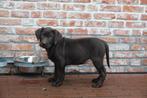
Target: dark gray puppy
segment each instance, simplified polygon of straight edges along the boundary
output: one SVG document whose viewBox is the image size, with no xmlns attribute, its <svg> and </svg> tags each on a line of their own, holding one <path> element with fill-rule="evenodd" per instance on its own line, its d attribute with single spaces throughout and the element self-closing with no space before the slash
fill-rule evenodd
<svg viewBox="0 0 147 98">
<path fill-rule="evenodd" d="M 65 38 L 56 30 L 49 27 L 45 28 L 41 28 L 35 31 L 36 36 L 40 43 L 40 46 L 46 49 L 48 56 L 49 59 L 53 61 L 55 65 L 55 68 L 54 77 L 48 80 L 53 83 L 52 84 L 52 85 L 57 87 L 61 85 L 62 85 L 64 79 L 65 71 L 65 66 L 68 65 L 75 65 L 84 63 L 85 61 L 89 59 L 92 60 L 93 63 L 97 70 L 99 74 L 99 76 L 95 79 L 92 80 L 92 87 L 100 87 L 102 86 L 106 76 L 106 70 L 103 64 L 104 56 L 106 53 L 107 63 L 110 68 L 109 61 L 109 48 L 106 42 L 97 38 L 89 38 L 73 39 Z"/>
</svg>

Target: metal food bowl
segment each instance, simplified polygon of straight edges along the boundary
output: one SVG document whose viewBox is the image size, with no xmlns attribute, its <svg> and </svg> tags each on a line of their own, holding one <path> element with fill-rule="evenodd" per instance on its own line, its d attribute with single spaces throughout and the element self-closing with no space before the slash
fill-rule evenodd
<svg viewBox="0 0 147 98">
<path fill-rule="evenodd" d="M 38 68 L 44 68 L 44 67 L 49 65 L 48 60 L 47 59 L 43 59 L 36 56 L 19 56 L 21 57 L 16 57 L 14 63 L 16 67 L 18 67 L 20 72 L 37 72 L 38 70 Z"/>
<path fill-rule="evenodd" d="M 7 66 L 7 59 L 3 58 L 0 57 L 0 67 L 4 67 Z"/>
</svg>

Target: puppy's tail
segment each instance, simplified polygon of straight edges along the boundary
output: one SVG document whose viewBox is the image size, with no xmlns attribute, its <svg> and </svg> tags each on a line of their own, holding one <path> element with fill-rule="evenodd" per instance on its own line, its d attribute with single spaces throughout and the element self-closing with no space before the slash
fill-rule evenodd
<svg viewBox="0 0 147 98">
<path fill-rule="evenodd" d="M 109 47 L 106 43 L 105 45 L 106 53 L 106 58 L 108 67 L 110 68 L 109 57 Z"/>
</svg>

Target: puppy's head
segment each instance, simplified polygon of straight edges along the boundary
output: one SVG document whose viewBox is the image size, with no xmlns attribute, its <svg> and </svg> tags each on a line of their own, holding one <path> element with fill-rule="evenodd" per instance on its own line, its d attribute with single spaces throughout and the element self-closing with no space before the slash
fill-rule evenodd
<svg viewBox="0 0 147 98">
<path fill-rule="evenodd" d="M 56 30 L 49 27 L 45 28 L 41 28 L 36 30 L 35 33 L 35 34 L 37 38 L 38 41 L 39 39 L 40 45 L 41 47 L 46 48 L 46 49 L 52 47 L 50 46 L 56 45 L 58 41 L 62 39 L 62 35 Z"/>
</svg>

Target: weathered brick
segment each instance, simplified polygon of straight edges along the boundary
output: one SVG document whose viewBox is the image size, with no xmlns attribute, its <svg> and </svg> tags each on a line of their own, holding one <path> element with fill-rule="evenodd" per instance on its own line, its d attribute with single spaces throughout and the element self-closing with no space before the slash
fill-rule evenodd
<svg viewBox="0 0 147 98">
<path fill-rule="evenodd" d="M 0 34 L 5 34 L 14 33 L 14 29 L 9 27 L 0 27 Z"/>
<path fill-rule="evenodd" d="M 121 37 L 120 39 L 119 37 L 119 42 L 122 43 L 133 43 L 137 42 L 136 38 L 132 37 Z"/>
<path fill-rule="evenodd" d="M 11 44 L 1 43 L 0 44 L 0 48 L 1 52 L 3 50 L 11 50 L 11 46 L 12 48 Z"/>
<path fill-rule="evenodd" d="M 108 22 L 108 27 L 117 28 L 124 28 L 124 22 L 122 21 L 110 21 L 112 22 Z"/>
<path fill-rule="evenodd" d="M 90 11 L 98 11 L 98 6 L 94 5 L 87 5 L 85 10 Z"/>
<path fill-rule="evenodd" d="M 61 9 L 61 4 L 57 3 L 53 2 L 55 3 L 50 3 L 46 2 L 44 3 L 40 2 L 42 3 L 38 2 L 37 5 L 37 9 L 42 10 L 57 10 Z"/>
<path fill-rule="evenodd" d="M 73 0 L 73 2 L 82 3 L 90 3 L 92 1 L 90 0 Z"/>
<path fill-rule="evenodd" d="M 34 33 L 37 28 L 32 28 L 26 27 L 22 28 L 24 27 L 18 27 L 16 28 L 15 29 L 16 33 L 19 34 L 34 34 Z"/>
<path fill-rule="evenodd" d="M 90 13 L 68 13 L 67 16 L 67 18 L 80 19 L 90 19 L 92 17 Z"/>
<path fill-rule="evenodd" d="M 145 24 L 146 26 L 145 22 L 126 22 L 126 27 L 131 28 L 145 28 Z"/>
<path fill-rule="evenodd" d="M 141 17 L 141 20 L 147 20 L 147 14 L 143 14 Z"/>
<path fill-rule="evenodd" d="M 7 10 L 0 10 L 0 17 L 8 17 L 9 15 L 9 11 Z"/>
<path fill-rule="evenodd" d="M 111 31 L 107 29 L 102 30 L 95 28 L 91 28 L 88 32 L 88 34 L 92 34 L 100 36 L 111 35 Z"/>
<path fill-rule="evenodd" d="M 117 43 L 118 42 L 118 38 L 114 37 L 105 37 L 101 38 L 101 39 L 109 43 Z"/>
<path fill-rule="evenodd" d="M 91 27 L 106 27 L 106 22 L 98 21 L 87 21 L 83 24 L 86 26 Z"/>
<path fill-rule="evenodd" d="M 101 0 L 102 3 L 111 4 L 115 4 L 116 2 L 116 0 Z"/>
<path fill-rule="evenodd" d="M 0 42 L 15 42 L 18 36 L 19 35 L 15 35 L 11 34 L 13 35 L 9 34 L 7 35 L 0 35 L 0 38 L 4 38 L 2 39 L 0 39 Z"/>
<path fill-rule="evenodd" d="M 81 21 L 80 21 L 70 20 L 72 21 L 68 20 L 70 21 L 61 20 L 60 23 L 61 26 L 70 26 L 68 27 L 75 26 L 79 27 L 83 26 L 83 22 Z"/>
<path fill-rule="evenodd" d="M 147 2 L 146 0 L 140 0 L 141 2 L 141 4 L 145 4 L 146 6 Z"/>
<path fill-rule="evenodd" d="M 58 12 L 52 11 L 44 11 L 43 13 L 43 17 L 48 18 L 62 18 L 60 19 L 65 18 L 66 18 L 66 12 L 61 12 L 63 11 Z"/>
<path fill-rule="evenodd" d="M 107 19 L 105 20 L 115 19 L 115 17 L 116 19 L 115 14 L 105 13 L 96 13 L 95 15 L 94 13 L 94 18 L 99 19 Z"/>
<path fill-rule="evenodd" d="M 136 66 L 141 66 L 141 60 L 139 59 L 131 59 L 130 62 L 131 65 Z"/>
<path fill-rule="evenodd" d="M 67 32 L 75 34 L 87 34 L 88 32 L 88 30 L 84 28 L 77 28 L 73 29 L 68 29 Z"/>
<path fill-rule="evenodd" d="M 143 50 L 143 48 L 141 44 L 135 44 L 131 45 L 131 50 Z"/>
<path fill-rule="evenodd" d="M 35 3 L 29 2 L 17 2 L 15 7 L 17 8 L 15 9 L 20 9 L 25 10 L 23 9 L 28 10 L 34 10 L 35 8 Z"/>
<path fill-rule="evenodd" d="M 35 25 L 35 21 L 32 19 L 28 19 L 24 18 L 23 20 L 22 18 L 22 25 L 25 26 L 34 26 Z"/>
<path fill-rule="evenodd" d="M 147 65 L 147 59 L 143 59 L 142 62 L 143 65 Z"/>
<path fill-rule="evenodd" d="M 128 51 L 114 51 L 113 55 L 114 53 L 114 58 L 132 58 L 133 56 L 132 52 Z"/>
<path fill-rule="evenodd" d="M 49 19 L 51 20 L 47 19 L 41 19 L 37 21 L 37 25 L 42 26 L 58 26 L 59 25 L 57 20 Z"/>
<path fill-rule="evenodd" d="M 16 40 L 16 41 L 24 43 L 27 43 L 25 42 L 30 43 L 37 42 L 37 40 L 35 36 L 19 36 Z"/>
<path fill-rule="evenodd" d="M 12 50 L 32 50 L 33 48 L 31 44 L 13 44 L 12 46 Z"/>
<path fill-rule="evenodd" d="M 139 13 L 144 11 L 144 8 L 140 6 L 123 6 L 123 11 L 126 12 L 139 12 Z"/>
<path fill-rule="evenodd" d="M 110 44 L 109 46 L 111 51 L 112 50 L 129 50 L 130 49 L 130 45 L 128 44 L 121 44 L 123 43 L 119 44 L 120 43 L 116 44 Z"/>
<path fill-rule="evenodd" d="M 111 65 L 119 65 L 117 66 L 124 65 L 129 65 L 129 60 L 127 59 L 111 59 L 110 62 Z"/>
<path fill-rule="evenodd" d="M 1 2 L 2 8 L 9 9 L 14 9 L 15 7 L 15 2 L 2 2 L 1 0 L 0 4 Z"/>
<path fill-rule="evenodd" d="M 143 43 L 147 44 L 147 37 L 142 37 L 141 39 L 141 43 Z"/>
<path fill-rule="evenodd" d="M 137 14 L 117 14 L 117 19 L 124 20 L 138 20 L 139 19 L 139 15 Z"/>
<path fill-rule="evenodd" d="M 117 3 L 124 4 L 138 4 L 139 2 L 139 0 L 116 0 L 119 2 Z"/>
<path fill-rule="evenodd" d="M 147 30 L 144 30 L 143 33 L 144 36 L 147 36 Z"/>
<path fill-rule="evenodd" d="M 64 4 L 63 6 L 64 10 L 67 10 L 70 11 L 68 10 L 73 11 L 81 11 L 85 10 L 85 5 L 75 4 Z"/>
<path fill-rule="evenodd" d="M 129 36 L 130 35 L 130 31 L 128 30 L 113 30 L 113 34 L 117 36 Z"/>
<path fill-rule="evenodd" d="M 21 24 L 21 20 L 19 19 L 8 19 L 4 18 L 6 19 L 0 19 L 0 25 L 20 25 Z"/>
<path fill-rule="evenodd" d="M 40 18 L 41 16 L 41 11 L 32 11 L 31 13 L 31 17 L 34 18 Z"/>
<path fill-rule="evenodd" d="M 129 67 L 128 69 L 127 67 L 127 72 L 144 72 L 145 71 L 144 68 L 138 67 Z"/>
<path fill-rule="evenodd" d="M 142 35 L 142 31 L 138 30 L 132 30 L 132 34 L 130 35 L 135 36 L 141 36 Z"/>
<path fill-rule="evenodd" d="M 29 16 L 29 12 L 27 11 L 11 11 L 11 16 L 13 17 L 24 18 L 28 18 Z"/>
<path fill-rule="evenodd" d="M 115 6 L 105 5 L 101 5 L 100 7 L 100 11 L 104 11 L 113 12 L 120 12 L 121 11 L 121 7 L 119 6 L 117 6 L 113 5 Z"/>
</svg>

